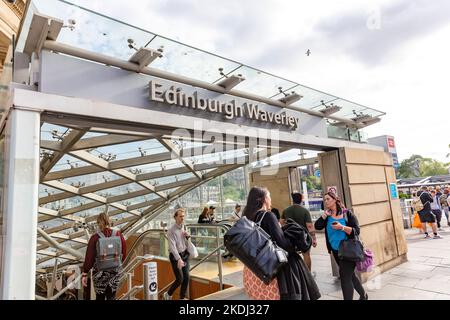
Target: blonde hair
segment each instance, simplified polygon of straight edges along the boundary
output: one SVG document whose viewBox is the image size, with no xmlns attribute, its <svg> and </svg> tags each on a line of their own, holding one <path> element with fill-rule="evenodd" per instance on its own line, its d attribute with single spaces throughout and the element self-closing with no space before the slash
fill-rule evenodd
<svg viewBox="0 0 450 320">
<path fill-rule="evenodd" d="M 107 213 L 106 212 L 101 212 L 97 218 L 97 223 L 99 227 L 99 228 L 104 229 L 108 228 L 106 227 L 111 227 L 112 225 L 111 221 Z"/>
</svg>

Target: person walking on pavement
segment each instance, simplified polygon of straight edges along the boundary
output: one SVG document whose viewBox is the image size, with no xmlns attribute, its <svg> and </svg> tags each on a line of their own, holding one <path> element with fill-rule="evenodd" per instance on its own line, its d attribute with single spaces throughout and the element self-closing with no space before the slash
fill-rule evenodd
<svg viewBox="0 0 450 320">
<path fill-rule="evenodd" d="M 186 295 L 189 282 L 189 253 L 187 249 L 187 241 L 190 236 L 184 229 L 185 210 L 181 208 L 176 210 L 174 214 L 175 224 L 171 226 L 167 233 L 169 244 L 169 259 L 176 279 L 167 292 L 164 292 L 163 297 L 164 300 L 172 300 L 172 296 L 175 290 L 181 285 L 180 294 L 180 300 L 187 300 Z"/>
<path fill-rule="evenodd" d="M 431 209 L 436 218 L 436 220 L 438 231 L 443 231 L 443 229 L 441 227 L 442 209 L 440 205 L 440 191 L 438 195 L 437 191 L 433 190 L 431 192 L 431 197 L 433 198 L 433 202 L 431 204 Z"/>
<path fill-rule="evenodd" d="M 313 240 L 312 245 L 315 248 L 317 245 L 317 241 L 314 227 L 312 221 L 310 212 L 306 208 L 301 205 L 303 198 L 302 193 L 291 193 L 293 205 L 289 207 L 284 210 L 281 216 L 281 224 L 284 225 L 286 221 L 290 218 L 308 230 Z M 303 259 L 311 272 L 312 263 L 310 253 L 311 249 L 306 252 L 302 253 Z"/>
<path fill-rule="evenodd" d="M 424 207 L 422 210 L 418 211 L 419 217 L 422 224 L 423 230 L 425 235 L 425 239 L 429 239 L 431 238 L 428 233 L 427 228 L 427 223 L 430 223 L 433 231 L 434 236 L 433 239 L 441 239 L 442 237 L 437 233 L 436 218 L 434 214 L 432 213 L 431 204 L 433 200 L 432 196 L 428 192 L 428 188 L 424 185 L 417 194 Z"/>
</svg>

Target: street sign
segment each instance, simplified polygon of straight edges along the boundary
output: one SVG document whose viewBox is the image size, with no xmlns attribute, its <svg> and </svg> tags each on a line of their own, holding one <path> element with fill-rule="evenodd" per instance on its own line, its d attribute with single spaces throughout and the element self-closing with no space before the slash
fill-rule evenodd
<svg viewBox="0 0 450 320">
<path fill-rule="evenodd" d="M 321 175 L 320 169 L 318 169 L 314 171 L 314 176 L 318 177 L 319 179 Z"/>
<path fill-rule="evenodd" d="M 144 264 L 143 263 L 144 271 L 144 279 L 145 299 L 148 300 L 157 300 L 158 289 L 157 268 L 157 263 L 155 262 L 149 262 Z"/>
<path fill-rule="evenodd" d="M 398 199 L 398 192 L 396 183 L 390 183 L 390 189 L 391 199 Z"/>
</svg>

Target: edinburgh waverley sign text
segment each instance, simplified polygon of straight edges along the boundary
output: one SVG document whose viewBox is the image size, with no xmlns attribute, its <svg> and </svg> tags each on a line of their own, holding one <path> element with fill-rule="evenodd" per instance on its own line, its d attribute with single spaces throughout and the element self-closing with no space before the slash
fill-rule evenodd
<svg viewBox="0 0 450 320">
<path fill-rule="evenodd" d="M 258 105 L 253 103 L 245 102 L 239 105 L 233 100 L 226 102 L 213 99 L 208 99 L 200 97 L 196 91 L 191 94 L 187 94 L 180 88 L 173 86 L 164 89 L 163 85 L 152 80 L 149 83 L 149 96 L 150 100 L 199 110 L 224 114 L 226 119 L 232 120 L 236 117 L 245 117 L 254 120 L 273 123 L 279 125 L 286 126 L 294 130 L 298 128 L 299 118 L 287 115 L 285 112 L 279 113 L 272 112 L 260 109 Z"/>
</svg>

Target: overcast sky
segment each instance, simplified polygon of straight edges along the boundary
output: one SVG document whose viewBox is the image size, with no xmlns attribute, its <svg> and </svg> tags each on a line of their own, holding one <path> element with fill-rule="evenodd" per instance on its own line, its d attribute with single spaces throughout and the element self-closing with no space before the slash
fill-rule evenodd
<svg viewBox="0 0 450 320">
<path fill-rule="evenodd" d="M 220 55 L 337 96 L 383 111 L 387 114 L 380 123 L 368 127 L 365 131 L 371 136 L 387 134 L 395 137 L 399 159 L 404 159 L 415 153 L 449 162 L 450 126 L 449 88 L 450 64 L 450 0 L 399 0 L 361 1 L 355 0 L 333 1 L 306 1 L 230 0 L 226 1 L 204 0 L 145 0 L 133 1 L 111 0 L 70 0 L 72 2 L 159 34 Z M 304 55 L 308 49 L 312 50 L 310 56 Z"/>
</svg>

